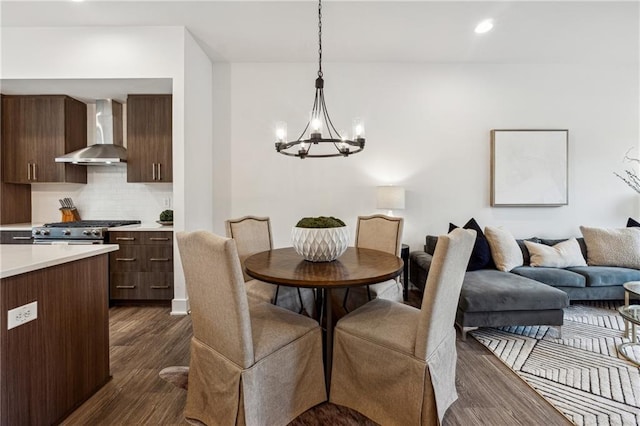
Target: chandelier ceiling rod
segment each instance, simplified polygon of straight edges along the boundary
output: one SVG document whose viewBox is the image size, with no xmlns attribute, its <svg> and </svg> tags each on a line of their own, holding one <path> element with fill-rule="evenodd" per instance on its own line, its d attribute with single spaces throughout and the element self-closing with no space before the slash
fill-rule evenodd
<svg viewBox="0 0 640 426">
<path fill-rule="evenodd" d="M 276 141 L 275 145 L 276 151 L 284 155 L 302 158 L 310 158 L 345 157 L 362 151 L 365 145 L 364 132 L 364 126 L 361 120 L 355 119 L 353 123 L 353 139 L 348 139 L 346 135 L 336 130 L 331 120 L 326 107 L 324 96 L 324 83 L 322 67 L 322 7 L 321 0 L 318 0 L 318 70 L 315 82 L 315 95 L 310 118 L 299 137 L 293 141 L 287 142 L 287 130 L 286 123 L 281 122 L 276 125 Z M 311 152 L 312 146 L 322 144 L 333 145 L 334 151 L 327 153 L 317 153 Z M 326 130 L 329 137 L 323 137 L 322 132 L 323 126 Z M 308 130 L 309 138 L 303 139 Z"/>
</svg>

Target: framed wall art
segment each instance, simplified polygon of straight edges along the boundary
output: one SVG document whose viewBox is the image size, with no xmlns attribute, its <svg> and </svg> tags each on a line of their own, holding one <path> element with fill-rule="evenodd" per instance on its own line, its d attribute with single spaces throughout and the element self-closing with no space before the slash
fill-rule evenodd
<svg viewBox="0 0 640 426">
<path fill-rule="evenodd" d="M 515 130 L 493 129 L 491 133 L 491 206 L 560 206 L 568 204 L 568 130 Z"/>
</svg>

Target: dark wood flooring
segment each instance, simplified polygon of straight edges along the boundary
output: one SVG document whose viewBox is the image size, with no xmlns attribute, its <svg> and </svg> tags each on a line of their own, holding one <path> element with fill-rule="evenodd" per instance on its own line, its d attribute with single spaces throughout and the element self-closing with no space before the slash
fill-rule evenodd
<svg viewBox="0 0 640 426">
<path fill-rule="evenodd" d="M 69 416 L 62 425 L 187 425 L 182 415 L 187 393 L 159 378 L 158 372 L 167 366 L 189 365 L 189 340 L 192 334 L 190 316 L 170 316 L 168 307 L 135 307 L 114 307 L 110 309 L 110 352 L 112 380 Z M 472 337 L 468 337 L 467 342 L 458 341 L 458 358 L 457 385 L 459 398 L 445 414 L 444 425 L 571 425 L 564 417 Z M 360 414 L 347 409 L 326 403 L 303 413 L 291 425 L 355 425 L 374 424 Z"/>
</svg>

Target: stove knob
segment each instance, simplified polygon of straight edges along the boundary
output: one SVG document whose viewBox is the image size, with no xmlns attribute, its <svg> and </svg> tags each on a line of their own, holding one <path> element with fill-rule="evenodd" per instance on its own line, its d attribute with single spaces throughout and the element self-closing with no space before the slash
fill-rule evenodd
<svg viewBox="0 0 640 426">
<path fill-rule="evenodd" d="M 41 233 L 42 232 L 38 229 L 34 230 L 33 234 L 36 235 L 40 235 Z"/>
<path fill-rule="evenodd" d="M 50 234 L 50 231 L 48 230 L 44 230 L 41 232 L 43 233 L 41 234 L 46 236 Z"/>
<path fill-rule="evenodd" d="M 62 234 L 65 235 L 70 235 L 71 233 L 69 229 L 66 229 L 62 231 Z"/>
<path fill-rule="evenodd" d="M 84 234 L 82 235 L 89 235 L 92 233 L 88 230 L 84 230 L 82 233 Z"/>
<path fill-rule="evenodd" d="M 92 234 L 95 236 L 99 236 L 100 234 L 100 230 L 96 229 L 94 229 L 93 231 L 92 229 Z"/>
</svg>

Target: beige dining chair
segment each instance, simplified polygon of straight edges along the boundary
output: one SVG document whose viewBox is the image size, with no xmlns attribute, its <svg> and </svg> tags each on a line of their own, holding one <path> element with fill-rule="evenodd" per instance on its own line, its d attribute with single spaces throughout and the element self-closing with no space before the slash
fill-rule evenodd
<svg viewBox="0 0 640 426">
<path fill-rule="evenodd" d="M 176 236 L 190 301 L 193 332 L 190 347 L 190 363 L 185 418 L 209 425 L 285 425 L 308 409 L 326 400 L 326 393 L 323 369 L 321 329 L 315 320 L 267 303 L 248 303 L 235 241 L 204 231 L 178 232 Z"/>
<path fill-rule="evenodd" d="M 356 229 L 355 246 L 359 248 L 365 248 L 377 250 L 393 254 L 399 257 L 403 228 L 403 218 L 377 214 L 369 216 L 359 216 Z M 364 287 L 354 287 L 335 293 L 342 296 L 342 308 L 348 312 L 376 298 L 386 299 L 400 302 L 403 301 L 403 289 L 398 277 L 389 280 Z"/>
<path fill-rule="evenodd" d="M 315 293 L 313 289 L 302 289 L 275 285 L 251 278 L 246 272 L 244 265 L 245 259 L 256 253 L 272 249 L 272 235 L 269 217 L 245 216 L 240 218 L 225 221 L 227 238 L 233 238 L 236 242 L 248 296 L 253 300 L 266 302 L 275 304 L 289 310 L 300 313 L 304 311 L 312 318 L 315 314 Z"/>
<path fill-rule="evenodd" d="M 455 383 L 456 359 L 456 335 L 454 323 L 458 300 L 466 268 L 475 240 L 475 230 L 457 229 L 439 238 L 427 280 L 420 310 L 391 300 L 377 299 L 364 305 L 339 320 L 335 329 L 330 401 L 356 410 L 378 423 L 386 425 L 438 425 L 447 409 L 457 398 Z"/>
</svg>

